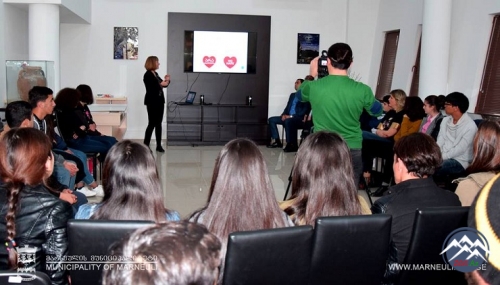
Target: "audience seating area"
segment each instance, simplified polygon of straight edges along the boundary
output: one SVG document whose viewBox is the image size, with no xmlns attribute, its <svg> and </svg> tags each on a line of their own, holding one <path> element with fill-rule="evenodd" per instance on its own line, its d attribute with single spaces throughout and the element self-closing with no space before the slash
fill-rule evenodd
<svg viewBox="0 0 500 285">
<path fill-rule="evenodd" d="M 305 226 L 232 233 L 229 237 L 224 271 L 223 284 L 334 284 L 380 284 L 384 275 L 391 237 L 391 215 L 375 215 L 332 217 L 322 217 L 317 219 L 314 229 L 310 226 Z M 417 210 L 413 229 L 413 233 L 405 263 L 410 264 L 445 264 L 439 253 L 445 239 L 449 233 L 460 227 L 466 226 L 468 207 L 441 207 Z M 135 221 L 70 220 L 68 224 L 69 247 L 69 255 L 83 255 L 90 261 L 92 256 L 105 256 L 113 243 L 120 240 L 127 234 L 153 222 Z M 438 270 L 434 271 L 402 271 L 398 284 L 450 284 L 448 280 L 454 280 L 452 284 L 464 284 L 465 280 L 462 273 L 455 271 Z M 73 285 L 86 284 L 101 284 L 101 270 L 75 270 L 70 272 Z M 435 283 L 436 280 L 446 280 L 446 282 Z"/>
<path fill-rule="evenodd" d="M 84 256 L 87 262 L 98 264 L 104 264 L 109 249 L 112 244 L 120 240 L 128 234 L 142 227 L 153 224 L 153 222 L 145 221 L 117 221 L 95 220 L 70 220 L 68 224 L 69 256 Z M 101 284 L 101 279 L 103 266 L 100 266 L 99 269 L 74 270 L 70 272 L 72 285 L 82 285 Z M 105 259 L 99 260 L 100 256 Z"/>
<path fill-rule="evenodd" d="M 405 264 L 443 264 L 443 257 L 439 255 L 442 250 L 443 243 L 449 233 L 456 229 L 463 227 L 467 227 L 467 222 L 469 207 L 440 207 L 436 208 L 426 208 L 417 210 L 413 228 L 413 233 L 405 259 Z M 419 284 L 466 284 L 463 273 L 453 270 L 427 270 L 425 271 L 401 271 L 400 278 L 398 284 L 404 285 Z"/>
</svg>

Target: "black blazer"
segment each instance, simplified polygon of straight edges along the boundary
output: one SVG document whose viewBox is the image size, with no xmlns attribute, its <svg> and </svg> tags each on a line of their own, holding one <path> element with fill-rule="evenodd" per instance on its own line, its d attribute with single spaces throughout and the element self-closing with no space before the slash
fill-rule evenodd
<svg viewBox="0 0 500 285">
<path fill-rule="evenodd" d="M 143 78 L 144 85 L 145 83 L 146 92 L 144 100 L 144 105 L 149 105 L 164 104 L 165 100 L 163 89 L 167 87 L 161 87 L 160 83 L 163 80 L 159 77 L 157 72 L 146 71 Z"/>
<path fill-rule="evenodd" d="M 295 107 L 295 114 L 294 116 L 302 118 L 310 113 L 311 109 L 311 106 L 309 102 L 301 102 L 299 99 Z M 290 115 L 290 111 L 293 101 L 296 97 L 296 93 L 291 93 L 288 100 L 287 104 L 282 114 L 283 115 Z M 301 91 L 296 91 L 299 92 Z"/>
</svg>

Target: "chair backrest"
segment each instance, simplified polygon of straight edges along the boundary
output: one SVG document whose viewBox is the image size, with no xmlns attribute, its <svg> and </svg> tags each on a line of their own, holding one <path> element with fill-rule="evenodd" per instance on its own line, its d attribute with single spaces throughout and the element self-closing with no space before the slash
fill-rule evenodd
<svg viewBox="0 0 500 285">
<path fill-rule="evenodd" d="M 384 274 L 389 251 L 392 216 L 384 214 L 376 215 L 329 217 L 321 217 L 316 220 L 314 232 L 311 266 L 309 284 L 381 284 Z"/>
<path fill-rule="evenodd" d="M 87 284 L 101 284 L 101 279 L 103 266 L 106 262 L 105 258 L 109 255 L 108 251 L 111 245 L 121 240 L 129 234 L 137 229 L 150 225 L 155 223 L 148 221 L 119 221 L 97 220 L 69 220 L 68 225 L 69 255 L 74 257 L 79 256 L 86 256 L 86 261 L 92 264 L 98 264 L 102 266 L 88 266 L 83 270 L 71 270 L 70 273 L 72 281 L 72 285 Z M 101 257 L 105 260 L 96 260 L 96 257 Z"/>
<path fill-rule="evenodd" d="M 48 285 L 52 284 L 50 279 L 48 275 L 42 272 L 38 271 L 30 274 L 24 273 L 21 274 L 15 271 L 0 271 L 0 284 L 5 285 L 13 284 L 34 285 Z M 25 281 L 23 280 L 20 282 L 21 277 L 22 278 L 30 281 Z"/>
<path fill-rule="evenodd" d="M 307 283 L 309 268 L 313 230 L 311 226 L 300 226 L 294 227 L 233 233 L 229 235 L 223 280 L 223 284 L 237 284 L 241 285 L 250 284 L 268 285 L 283 284 L 292 284 L 302 285 Z"/>
<path fill-rule="evenodd" d="M 426 264 L 443 264 L 445 267 L 445 262 L 440 254 L 444 242 L 447 236 L 453 231 L 458 228 L 467 226 L 467 222 L 469 207 L 435 207 L 418 209 L 417 208 L 414 222 L 412 235 L 405 258 L 404 264 L 415 264 L 419 265 Z M 463 273 L 453 270 L 403 270 L 400 271 L 398 284 L 466 284 Z"/>
</svg>

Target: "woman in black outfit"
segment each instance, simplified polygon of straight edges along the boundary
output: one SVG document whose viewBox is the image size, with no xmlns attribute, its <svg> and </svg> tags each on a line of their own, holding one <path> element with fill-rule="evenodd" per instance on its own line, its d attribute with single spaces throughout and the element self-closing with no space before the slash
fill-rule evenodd
<svg viewBox="0 0 500 285">
<path fill-rule="evenodd" d="M 170 75 L 165 75 L 163 81 L 156 71 L 159 67 L 160 63 L 156 56 L 149 56 L 145 63 L 146 72 L 144 75 L 143 80 L 145 85 L 146 91 L 144 103 L 147 107 L 148 117 L 148 125 L 145 132 L 144 144 L 149 146 L 153 129 L 155 129 L 155 132 L 157 144 L 156 151 L 161 152 L 166 151 L 161 147 L 162 126 L 162 122 L 164 111 L 164 107 L 165 99 L 163 89 L 167 87 L 170 83 Z"/>
</svg>

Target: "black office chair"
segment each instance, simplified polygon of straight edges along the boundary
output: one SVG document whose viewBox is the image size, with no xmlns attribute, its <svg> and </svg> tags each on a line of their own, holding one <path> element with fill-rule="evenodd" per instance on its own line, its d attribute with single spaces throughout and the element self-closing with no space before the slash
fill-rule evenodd
<svg viewBox="0 0 500 285">
<path fill-rule="evenodd" d="M 100 167 L 101 171 L 99 176 L 102 180 L 102 164 L 98 159 L 99 153 L 89 152 L 85 152 L 86 156 L 92 160 L 92 168 L 93 166 L 92 173 L 95 181 L 97 181 L 98 175 L 97 176 L 98 170 L 98 166 Z M 56 127 L 58 131 L 59 136 L 66 142 L 67 142 L 67 138 L 64 137 L 59 127 L 59 114 L 61 111 L 55 107 L 54 112 L 56 124 L 55 128 Z M 99 166 L 98 164 L 99 161 Z"/>
<path fill-rule="evenodd" d="M 154 222 L 148 221 L 118 221 L 96 220 L 68 220 L 69 256 L 85 256 L 87 262 L 94 262 L 101 265 L 99 269 L 95 268 L 88 270 L 73 270 L 69 272 L 72 280 L 72 285 L 85 285 L 92 284 L 94 285 L 101 284 L 101 280 L 103 265 L 107 260 L 95 260 L 95 256 L 107 256 L 109 248 L 112 244 L 121 240 L 129 234 L 139 228 L 154 224 Z"/>
<path fill-rule="evenodd" d="M 432 208 L 417 209 L 414 222 L 412 235 L 405 258 L 404 264 L 445 264 L 441 255 L 440 255 L 444 241 L 449 234 L 456 229 L 467 226 L 467 222 L 469 207 L 436 207 Z M 426 270 L 412 271 L 406 270 L 400 272 L 397 284 L 405 285 L 418 284 L 466 284 L 463 273 L 453 270 Z"/>
<path fill-rule="evenodd" d="M 223 284 L 228 285 L 237 284 L 241 285 L 250 284 L 268 285 L 283 284 L 291 285 L 295 284 L 300 285 L 307 284 L 310 260 L 312 235 L 313 231 L 311 226 L 301 226 L 266 230 L 239 232 L 233 233 L 229 235 L 223 280 Z"/>
<path fill-rule="evenodd" d="M 50 279 L 48 275 L 42 272 L 38 271 L 30 274 L 24 273 L 19 273 L 15 271 L 0 271 L 0 284 L 5 285 L 12 284 L 12 285 L 16 284 L 29 285 L 48 285 L 52 284 Z M 21 279 L 29 280 L 30 281 L 19 280 Z"/>
<path fill-rule="evenodd" d="M 319 284 L 381 284 L 384 274 L 389 251 L 392 215 L 381 214 L 376 215 L 330 217 L 321 217 L 316 220 L 314 232 L 310 275 L 308 284 L 314 285 Z"/>
</svg>

